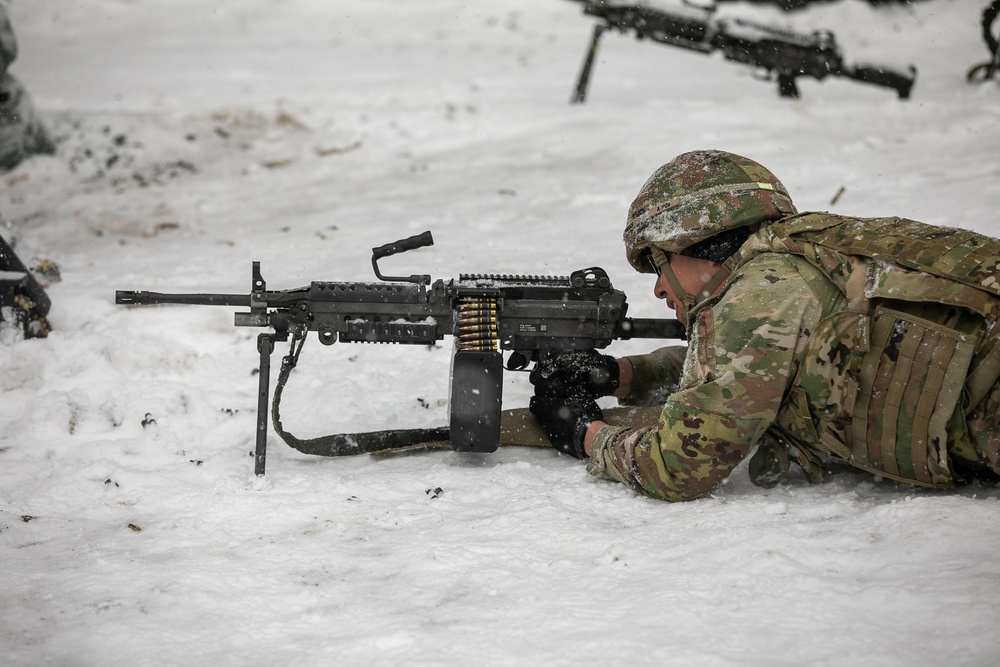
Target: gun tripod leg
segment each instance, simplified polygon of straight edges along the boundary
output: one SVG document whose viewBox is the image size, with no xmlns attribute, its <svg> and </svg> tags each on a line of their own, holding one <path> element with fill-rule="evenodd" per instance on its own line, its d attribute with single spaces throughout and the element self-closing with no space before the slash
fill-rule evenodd
<svg viewBox="0 0 1000 667">
<path fill-rule="evenodd" d="M 265 474 L 269 405 L 269 391 L 270 359 L 275 343 L 275 338 L 274 334 L 263 333 L 258 335 L 258 348 L 260 355 L 257 418 L 256 444 L 255 449 L 255 475 L 259 477 Z"/>
</svg>

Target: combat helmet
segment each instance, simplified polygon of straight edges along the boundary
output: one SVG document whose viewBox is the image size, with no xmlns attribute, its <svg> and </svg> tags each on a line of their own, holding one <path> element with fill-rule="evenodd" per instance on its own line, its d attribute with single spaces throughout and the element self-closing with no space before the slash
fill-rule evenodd
<svg viewBox="0 0 1000 667">
<path fill-rule="evenodd" d="M 745 157 L 719 150 L 701 150 L 683 154 L 656 170 L 644 185 L 630 207 L 624 237 L 628 261 L 639 272 L 661 271 L 688 310 L 697 302 L 709 294 L 729 276 L 729 268 L 725 263 L 753 231 L 762 224 L 796 214 L 796 210 L 783 184 L 765 167 Z M 697 299 L 681 290 L 668 266 L 664 270 L 667 252 L 710 260 L 725 265 Z"/>
</svg>

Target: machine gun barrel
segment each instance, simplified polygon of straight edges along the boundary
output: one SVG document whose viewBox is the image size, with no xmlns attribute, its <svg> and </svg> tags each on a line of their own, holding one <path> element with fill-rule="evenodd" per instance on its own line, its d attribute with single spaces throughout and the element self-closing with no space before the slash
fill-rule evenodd
<svg viewBox="0 0 1000 667">
<path fill-rule="evenodd" d="M 686 338 L 686 332 L 680 321 L 673 319 L 627 318 L 621 324 L 619 338 L 623 340 L 634 338 L 677 339 L 682 340 Z"/>
<path fill-rule="evenodd" d="M 195 305 L 230 306 L 249 307 L 251 303 L 250 295 L 222 294 L 173 294 L 144 291 L 135 291 L 117 290 L 115 300 L 117 305 L 149 305 L 162 304 Z"/>
<path fill-rule="evenodd" d="M 916 67 L 910 66 L 906 72 L 873 65 L 856 65 L 852 67 L 846 67 L 841 73 L 844 77 L 874 85 L 896 89 L 899 99 L 908 99 L 915 81 Z"/>
</svg>

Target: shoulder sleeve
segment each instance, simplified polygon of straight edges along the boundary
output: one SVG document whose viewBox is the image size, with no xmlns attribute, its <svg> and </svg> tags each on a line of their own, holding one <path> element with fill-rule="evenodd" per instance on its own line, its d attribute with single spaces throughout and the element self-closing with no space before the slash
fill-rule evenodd
<svg viewBox="0 0 1000 667">
<path fill-rule="evenodd" d="M 789 255 L 765 254 L 754 258 L 734 274 L 723 293 L 697 313 L 679 390 L 666 398 L 657 427 L 644 429 L 602 427 L 594 440 L 588 470 L 593 474 L 606 474 L 647 495 L 673 501 L 694 499 L 716 487 L 749 454 L 754 444 L 774 421 L 809 334 L 823 316 L 824 306 L 799 270 L 816 271 L 802 260 Z"/>
</svg>

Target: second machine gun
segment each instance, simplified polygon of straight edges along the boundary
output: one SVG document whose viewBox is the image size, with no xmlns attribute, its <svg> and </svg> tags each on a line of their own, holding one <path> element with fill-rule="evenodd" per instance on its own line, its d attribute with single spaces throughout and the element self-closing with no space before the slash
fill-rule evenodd
<svg viewBox="0 0 1000 667">
<path fill-rule="evenodd" d="M 916 76 L 916 69 L 911 65 L 906 73 L 878 65 L 846 65 L 832 32 L 821 31 L 806 35 L 777 29 L 738 19 L 711 19 L 712 10 L 689 7 L 670 12 L 638 4 L 627 4 L 602 0 L 570 0 L 583 4 L 584 13 L 602 20 L 594 28 L 593 36 L 571 102 L 584 103 L 600 36 L 608 29 L 615 29 L 623 33 L 633 31 L 636 37 L 707 54 L 718 51 L 728 60 L 750 65 L 777 79 L 780 96 L 799 98 L 796 77 L 807 76 L 820 80 L 828 76 L 843 77 L 879 86 L 895 89 L 900 99 L 908 99 Z"/>
<path fill-rule="evenodd" d="M 502 351 L 509 351 L 507 370 L 523 370 L 546 355 L 607 346 L 615 339 L 644 338 L 685 338 L 684 328 L 674 319 L 628 319 L 625 293 L 613 288 L 605 270 L 595 267 L 577 271 L 567 277 L 545 276 L 462 275 L 456 280 L 431 280 L 429 275 L 383 276 L 377 260 L 409 250 L 434 245 L 430 231 L 372 249 L 372 266 L 380 282 L 312 282 L 308 287 L 279 291 L 268 290 L 257 261 L 252 264 L 252 283 L 249 295 L 217 294 L 169 294 L 141 291 L 116 291 L 116 303 L 126 305 L 179 304 L 249 307 L 249 311 L 235 313 L 235 325 L 273 329 L 258 336 L 260 363 L 255 460 L 255 474 L 264 475 L 265 466 L 271 354 L 276 342 L 291 340 L 289 353 L 284 358 L 275 391 L 272 416 L 275 430 L 291 447 L 308 454 L 334 456 L 363 453 L 446 439 L 455 451 L 493 452 L 499 445 L 503 369 Z M 450 428 L 393 430 L 331 435 L 302 441 L 283 429 L 279 412 L 280 395 L 309 331 L 315 331 L 321 343 L 384 343 L 431 345 L 449 335 L 455 338 L 450 377 Z"/>
</svg>

